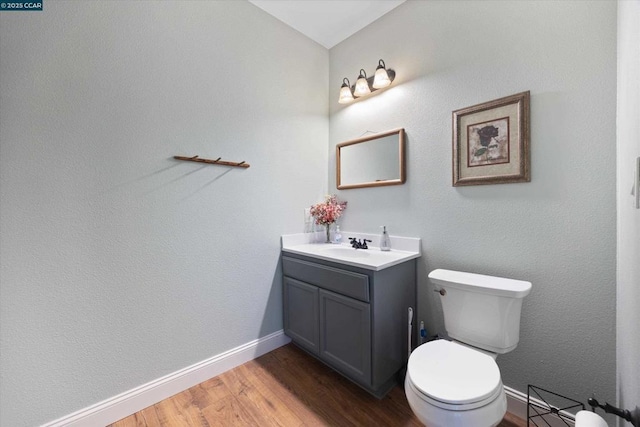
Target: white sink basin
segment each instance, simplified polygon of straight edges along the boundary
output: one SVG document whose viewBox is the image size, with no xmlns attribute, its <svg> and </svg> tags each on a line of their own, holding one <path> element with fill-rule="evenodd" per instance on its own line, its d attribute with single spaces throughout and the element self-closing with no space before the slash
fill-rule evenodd
<svg viewBox="0 0 640 427">
<path fill-rule="evenodd" d="M 362 249 L 355 249 L 350 247 L 338 246 L 328 246 L 322 248 L 321 251 L 338 257 L 361 258 L 365 258 L 370 256 L 369 249 L 366 250 Z"/>
</svg>

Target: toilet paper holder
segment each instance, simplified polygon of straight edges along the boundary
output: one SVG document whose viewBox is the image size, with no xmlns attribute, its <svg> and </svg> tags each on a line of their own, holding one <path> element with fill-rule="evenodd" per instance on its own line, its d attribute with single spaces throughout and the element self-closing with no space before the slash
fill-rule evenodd
<svg viewBox="0 0 640 427">
<path fill-rule="evenodd" d="M 538 426 L 536 420 L 543 422 L 547 425 L 551 425 L 546 420 L 547 415 L 556 419 L 556 425 L 558 421 L 569 427 L 574 424 L 568 421 L 573 421 L 574 417 L 572 411 L 578 409 L 585 410 L 584 403 L 534 385 L 529 384 L 527 395 L 527 425 L 533 425 Z M 595 408 L 600 408 L 606 412 L 613 414 L 629 422 L 635 427 L 640 427 L 640 408 L 636 407 L 636 409 L 632 411 L 615 407 L 608 403 L 600 404 L 593 395 L 587 401 L 595 414 Z"/>
<path fill-rule="evenodd" d="M 606 402 L 604 404 L 600 404 L 594 397 L 589 397 L 587 403 L 592 407 L 592 411 L 595 412 L 596 407 L 603 409 L 606 413 L 610 413 L 615 415 L 631 423 L 635 427 L 640 427 L 640 412 L 637 408 L 634 412 L 628 410 L 615 407 Z"/>
</svg>

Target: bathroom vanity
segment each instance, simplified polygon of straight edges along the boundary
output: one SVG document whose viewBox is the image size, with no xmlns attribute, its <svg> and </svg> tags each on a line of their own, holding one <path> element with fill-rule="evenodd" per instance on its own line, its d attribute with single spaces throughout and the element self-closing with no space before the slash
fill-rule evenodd
<svg viewBox="0 0 640 427">
<path fill-rule="evenodd" d="M 382 253 L 376 246 L 366 250 L 353 249 L 347 245 L 315 244 L 296 244 L 296 239 L 287 241 L 287 236 L 283 236 L 282 261 L 284 296 L 284 330 L 294 343 L 379 398 L 383 397 L 397 381 L 397 373 L 405 366 L 408 356 L 408 307 L 415 308 L 416 288 L 416 260 L 420 255 L 419 239 L 412 239 L 412 250 L 394 250 Z M 396 245 L 403 247 L 397 240 Z"/>
</svg>

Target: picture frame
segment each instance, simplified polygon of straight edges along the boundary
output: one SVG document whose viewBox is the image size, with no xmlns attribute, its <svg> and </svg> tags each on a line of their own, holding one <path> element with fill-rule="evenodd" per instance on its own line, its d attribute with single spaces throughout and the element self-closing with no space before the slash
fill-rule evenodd
<svg viewBox="0 0 640 427">
<path fill-rule="evenodd" d="M 453 176 L 452 183 L 454 187 L 458 186 L 530 182 L 530 92 L 527 91 L 453 111 L 452 121 L 453 131 Z"/>
</svg>

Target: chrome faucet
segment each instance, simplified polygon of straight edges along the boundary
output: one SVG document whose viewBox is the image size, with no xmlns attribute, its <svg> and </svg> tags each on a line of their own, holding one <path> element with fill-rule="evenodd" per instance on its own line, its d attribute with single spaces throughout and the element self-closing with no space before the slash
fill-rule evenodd
<svg viewBox="0 0 640 427">
<path fill-rule="evenodd" d="M 352 237 L 348 238 L 350 241 L 351 246 L 356 249 L 368 249 L 367 242 L 373 242 L 370 240 L 366 239 L 362 239 L 362 241 L 361 242 L 359 238 L 357 241 L 356 238 L 350 238 Z"/>
</svg>

